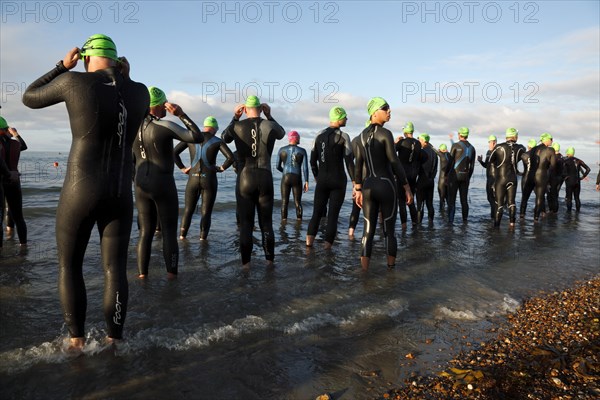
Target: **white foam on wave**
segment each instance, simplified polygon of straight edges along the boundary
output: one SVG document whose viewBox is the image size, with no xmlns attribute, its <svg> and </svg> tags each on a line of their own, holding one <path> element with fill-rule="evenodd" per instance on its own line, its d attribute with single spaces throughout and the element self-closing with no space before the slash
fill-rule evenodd
<svg viewBox="0 0 600 400">
<path fill-rule="evenodd" d="M 346 327 L 355 325 L 361 320 L 383 317 L 395 317 L 407 309 L 407 305 L 405 299 L 393 299 L 382 305 L 371 305 L 361 308 L 346 316 L 337 316 L 330 313 L 320 313 L 289 325 L 283 329 L 285 335 L 290 335 L 315 331 L 322 327 L 327 326 Z"/>
<path fill-rule="evenodd" d="M 20 348 L 0 353 L 0 372 L 5 373 L 15 373 L 24 370 L 37 363 L 44 362 L 53 364 L 60 363 L 85 355 L 91 356 L 106 350 L 112 346 L 104 341 L 106 334 L 92 327 L 86 335 L 86 343 L 81 353 L 69 351 L 69 336 L 64 333 L 50 342 L 44 342 L 28 349 Z"/>
<path fill-rule="evenodd" d="M 365 306 L 348 314 L 318 313 L 302 319 L 306 312 L 286 312 L 287 316 L 298 316 L 299 320 L 291 322 L 281 322 L 281 316 L 277 314 L 263 316 L 249 315 L 227 324 L 206 323 L 194 330 L 173 328 L 160 328 L 152 327 L 139 330 L 129 337 L 119 342 L 113 350 L 116 355 L 136 354 L 152 348 L 162 348 L 175 351 L 182 351 L 207 347 L 214 343 L 237 339 L 244 336 L 270 329 L 283 335 L 294 335 L 317 331 L 326 326 L 348 327 L 353 326 L 362 321 L 383 317 L 395 317 L 408 308 L 405 299 L 392 299 L 383 304 Z M 64 328 L 62 334 L 51 342 L 45 342 L 27 349 L 21 348 L 0 353 L 0 373 L 14 373 L 24 370 L 37 363 L 43 362 L 56 364 L 65 362 L 75 357 L 81 356 L 81 353 L 73 354 L 67 350 L 69 343 L 68 335 Z M 112 348 L 105 340 L 106 332 L 102 329 L 91 326 L 86 336 L 86 343 L 82 352 L 83 356 L 91 356 Z"/>
<path fill-rule="evenodd" d="M 443 305 L 438 306 L 435 314 L 437 319 L 451 319 L 467 321 L 476 321 L 512 312 L 516 310 L 520 304 L 517 300 L 505 294 L 502 299 L 497 301 L 479 302 L 474 304 L 449 306 Z"/>
</svg>

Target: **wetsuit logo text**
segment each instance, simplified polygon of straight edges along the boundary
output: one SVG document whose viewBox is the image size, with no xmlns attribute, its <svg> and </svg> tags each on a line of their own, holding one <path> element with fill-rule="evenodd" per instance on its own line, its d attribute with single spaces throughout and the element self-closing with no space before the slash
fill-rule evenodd
<svg viewBox="0 0 600 400">
<path fill-rule="evenodd" d="M 122 314 L 121 316 L 122 308 L 122 304 L 119 300 L 119 291 L 118 293 L 117 291 L 116 296 L 115 313 L 113 317 L 113 322 L 117 325 L 122 325 L 121 318 L 122 320 Z"/>
</svg>

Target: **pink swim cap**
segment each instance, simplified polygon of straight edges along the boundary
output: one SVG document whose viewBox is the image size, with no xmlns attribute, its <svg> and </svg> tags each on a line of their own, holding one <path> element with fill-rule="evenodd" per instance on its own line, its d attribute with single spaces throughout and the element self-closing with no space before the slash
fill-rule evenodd
<svg viewBox="0 0 600 400">
<path fill-rule="evenodd" d="M 290 141 L 294 140 L 298 142 L 299 142 L 300 138 L 300 136 L 298 132 L 296 131 L 290 131 L 288 134 L 288 140 Z"/>
</svg>

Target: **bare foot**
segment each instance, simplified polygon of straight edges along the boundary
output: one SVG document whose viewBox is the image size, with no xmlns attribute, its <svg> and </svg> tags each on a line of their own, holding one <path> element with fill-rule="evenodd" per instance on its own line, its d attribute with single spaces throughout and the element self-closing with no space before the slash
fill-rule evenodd
<svg viewBox="0 0 600 400">
<path fill-rule="evenodd" d="M 307 235 L 306 238 L 306 246 L 308 247 L 312 247 L 315 239 L 315 236 L 311 235 Z"/>
<path fill-rule="evenodd" d="M 179 236 L 180 241 L 181 240 L 185 240 L 187 238 L 184 236 Z"/>
<path fill-rule="evenodd" d="M 274 267 L 274 262 L 271 260 L 267 260 L 266 263 L 268 269 L 273 269 Z"/>
<path fill-rule="evenodd" d="M 361 266 L 364 271 L 368 270 L 370 262 L 370 258 L 368 257 L 361 256 L 360 258 L 361 262 Z"/>
<path fill-rule="evenodd" d="M 323 246 L 325 250 L 330 250 L 332 247 L 332 243 L 325 241 Z"/>
<path fill-rule="evenodd" d="M 77 337 L 75 338 L 70 338 L 69 340 L 69 344 L 67 348 L 67 352 L 74 353 L 82 352 L 85 344 L 85 338 L 83 337 Z"/>
<path fill-rule="evenodd" d="M 242 269 L 243 271 L 248 272 L 250 270 L 251 262 L 249 262 L 247 263 L 242 265 Z"/>
<path fill-rule="evenodd" d="M 171 273 L 172 272 L 167 272 L 167 279 L 170 280 L 175 280 L 177 278 L 177 274 Z"/>
<path fill-rule="evenodd" d="M 139 274 L 138 277 L 140 279 L 144 279 L 148 276 L 145 274 Z"/>
</svg>

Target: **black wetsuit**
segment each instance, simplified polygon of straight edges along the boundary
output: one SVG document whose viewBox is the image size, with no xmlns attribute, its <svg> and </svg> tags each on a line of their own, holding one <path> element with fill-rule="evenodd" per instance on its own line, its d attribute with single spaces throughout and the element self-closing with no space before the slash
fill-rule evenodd
<svg viewBox="0 0 600 400">
<path fill-rule="evenodd" d="M 351 213 L 349 219 L 349 228 L 355 229 L 359 221 L 360 214 L 361 208 L 359 207 L 354 199 L 352 199 L 352 208 Z M 351 145 L 354 158 L 358 151 L 357 147 L 360 142 L 360 134 L 351 140 Z M 366 167 L 363 167 L 363 177 L 367 176 Z"/>
<path fill-rule="evenodd" d="M 404 171 L 413 195 L 414 196 L 416 192 L 416 183 L 422 161 L 421 146 L 419 140 L 411 137 L 405 137 L 395 144 L 395 149 Z M 399 204 L 400 220 L 403 225 L 407 222 L 407 213 L 406 209 L 407 205 L 405 201 L 400 201 Z M 414 201 L 408 207 L 412 223 L 416 224 L 418 220 L 417 208 Z M 404 192 L 399 182 L 398 192 Z"/>
<path fill-rule="evenodd" d="M 5 200 L 8 207 L 7 226 L 12 227 L 16 223 L 16 230 L 21 244 L 27 244 L 27 226 L 23 215 L 22 202 L 22 192 L 20 179 L 18 177 L 18 164 L 21 152 L 26 150 L 27 146 L 24 140 L 19 135 L 13 140 L 11 134 L 0 135 L 0 140 L 2 143 L 2 151 L 0 151 L 0 156 L 4 159 L 9 170 L 15 172 L 16 179 L 13 181 L 4 181 L 3 188 Z"/>
<path fill-rule="evenodd" d="M 115 67 L 89 73 L 69 72 L 61 64 L 31 84 L 23 94 L 23 103 L 30 108 L 40 108 L 63 102 L 67 104 L 72 134 L 72 142 L 65 179 L 61 192 L 57 210 L 56 233 L 59 263 L 59 289 L 64 319 L 72 337 L 84 337 L 84 326 L 87 302 L 82 268 L 85 251 L 93 228 L 97 223 L 101 244 L 101 251 L 105 280 L 103 307 L 109 338 L 121 338 L 128 302 L 128 286 L 126 266 L 133 212 L 133 203 L 131 182 L 133 162 L 132 157 L 132 144 L 149 105 L 149 95 L 146 86 L 123 77 Z"/>
<path fill-rule="evenodd" d="M 310 161 L 311 168 L 316 182 L 312 216 L 307 229 L 307 235 L 315 236 L 318 230 L 320 221 L 329 201 L 329 205 L 327 213 L 327 224 L 325 236 L 325 241 L 332 244 L 335 239 L 337 232 L 338 217 L 346 194 L 347 177 L 344 168 L 344 162 L 352 181 L 354 181 L 354 166 L 351 142 L 348 135 L 337 128 L 328 127 L 317 135 L 311 152 Z"/>
<path fill-rule="evenodd" d="M 448 168 L 454 170 L 455 174 L 449 174 L 448 209 L 448 214 L 449 222 L 453 224 L 455 213 L 457 192 L 460 192 L 460 199 L 463 222 L 467 222 L 469 209 L 468 202 L 468 193 L 469 183 L 474 170 L 476 156 L 476 152 L 473 146 L 467 141 L 460 140 L 453 144 L 450 151 L 450 155 L 452 160 L 449 164 Z"/>
<path fill-rule="evenodd" d="M 240 217 L 240 248 L 243 265 L 250 262 L 253 244 L 252 239 L 255 211 L 257 211 L 259 224 L 262 234 L 262 243 L 266 260 L 274 261 L 274 236 L 272 224 L 272 217 L 274 197 L 273 180 L 271 166 L 271 157 L 276 140 L 282 139 L 285 135 L 285 131 L 273 118 L 266 120 L 259 117 L 254 117 L 237 122 L 234 118 L 222 134 L 222 139 L 227 143 L 234 141 L 238 154 L 238 180 L 236 185 L 239 189 L 237 195 L 237 206 Z"/>
<path fill-rule="evenodd" d="M 495 200 L 495 205 L 494 226 L 499 226 L 501 221 L 505 203 L 508 208 L 510 224 L 514 224 L 516 220 L 516 207 L 517 177 L 517 165 L 525 152 L 525 148 L 513 141 L 507 141 L 507 142 L 496 145 L 489 158 L 488 170 L 493 167 L 495 179 L 493 191 Z"/>
<path fill-rule="evenodd" d="M 181 221 L 180 236 L 186 237 L 200 196 L 202 196 L 200 231 L 200 240 L 207 239 L 211 224 L 211 217 L 217 194 L 218 188 L 217 172 L 223 172 L 216 165 L 217 155 L 221 152 L 226 159 L 222 166 L 224 171 L 234 163 L 234 155 L 227 145 L 219 138 L 204 131 L 205 140 L 200 144 L 187 144 L 183 142 L 176 145 L 174 151 L 175 163 L 181 170 L 186 168 L 181 159 L 180 155 L 185 149 L 189 148 L 191 168 L 188 173 L 188 180 L 185 192 L 185 207 Z"/>
<path fill-rule="evenodd" d="M 549 211 L 557 214 L 559 207 L 559 195 L 563 182 L 563 169 L 564 157 L 559 153 L 555 153 L 556 160 L 556 164 L 554 169 L 550 171 L 548 183 L 548 189 L 546 193 Z"/>
<path fill-rule="evenodd" d="M 565 199 L 568 213 L 572 211 L 573 196 L 575 200 L 576 211 L 579 212 L 581 207 L 580 196 L 581 184 L 579 182 L 587 177 L 591 170 L 583 161 L 575 157 L 565 157 L 563 167 L 563 172 L 566 194 Z"/>
<path fill-rule="evenodd" d="M 490 157 L 492 153 L 492 150 L 487 150 L 484 160 L 479 160 L 479 162 L 486 171 L 486 189 L 487 199 L 491 209 L 491 217 L 493 221 L 496 214 L 496 205 L 494 191 L 495 170 L 494 166 L 490 167 Z"/>
<path fill-rule="evenodd" d="M 524 170 L 521 182 L 521 190 L 522 194 L 520 208 L 520 218 L 524 218 L 526 213 L 527 203 L 535 187 L 535 179 L 534 175 L 530 173 L 531 169 L 531 160 L 532 162 L 531 151 L 533 148 L 526 152 L 525 152 L 522 158 L 524 166 Z"/>
<path fill-rule="evenodd" d="M 556 158 L 554 149 L 543 144 L 539 145 L 531 149 L 530 152 L 523 157 L 524 162 L 528 163 L 529 168 L 528 172 L 527 181 L 533 183 L 536 197 L 534 212 L 534 220 L 537 220 L 545 208 L 544 196 L 546 192 L 549 178 L 549 171 L 555 168 Z M 522 218 L 525 214 L 529 196 L 526 192 L 523 192 L 520 214 Z"/>
<path fill-rule="evenodd" d="M 297 219 L 302 219 L 303 213 L 301 201 L 303 187 L 302 180 L 302 171 L 304 175 L 305 182 L 308 182 L 308 157 L 305 149 L 296 145 L 288 145 L 280 149 L 278 153 L 277 168 L 283 175 L 281 181 L 281 216 L 282 220 L 287 218 L 290 192 L 293 191 Z"/>
<path fill-rule="evenodd" d="M 3 187 L 3 183 L 8 181 L 10 179 L 11 175 L 10 171 L 7 166 L 3 158 L 0 157 L 0 218 L 0 248 L 2 248 L 3 240 L 3 228 L 4 216 L 5 204 Z M 0 152 L 3 151 L 3 147 L 0 142 Z"/>
<path fill-rule="evenodd" d="M 174 168 L 173 140 L 196 143 L 203 141 L 203 134 L 192 120 L 186 114 L 180 115 L 180 120 L 185 124 L 185 128 L 171 121 L 160 120 L 149 113 L 144 120 L 136 137 L 133 147 L 133 151 L 135 163 L 135 188 L 136 204 L 140 226 L 139 242 L 137 247 L 138 265 L 138 274 L 147 276 L 150 260 L 152 240 L 159 219 L 163 241 L 163 256 L 167 272 L 177 275 L 178 269 L 177 224 L 179 209 L 178 196 L 173 174 Z"/>
<path fill-rule="evenodd" d="M 378 216 L 381 211 L 382 216 L 386 250 L 387 256 L 396 257 L 397 251 L 397 243 L 395 235 L 395 229 L 398 197 L 396 188 L 401 187 L 404 194 L 403 186 L 408 183 L 406 176 L 394 148 L 394 140 L 391 132 L 380 125 L 371 124 L 359 135 L 360 141 L 357 147 L 355 174 L 356 185 L 362 184 L 364 229 L 361 251 L 361 257 L 371 257 L 373 243 Z M 399 201 L 404 201 L 403 195 Z"/>
<path fill-rule="evenodd" d="M 448 174 L 449 168 L 448 166 L 451 160 L 450 154 L 447 151 L 443 152 L 436 150 L 436 152 L 439 158 L 439 167 L 438 188 L 438 192 L 440 204 L 440 211 L 444 209 L 444 205 L 448 200 Z"/>
<path fill-rule="evenodd" d="M 428 145 L 421 149 L 422 157 L 416 188 L 416 194 L 418 214 L 418 220 L 420 224 L 424 216 L 424 208 L 427 207 L 428 217 L 429 221 L 433 221 L 435 212 L 433 204 L 434 191 L 435 187 L 435 177 L 437 174 L 438 162 L 438 158 L 435 152 L 431 146 Z"/>
</svg>

